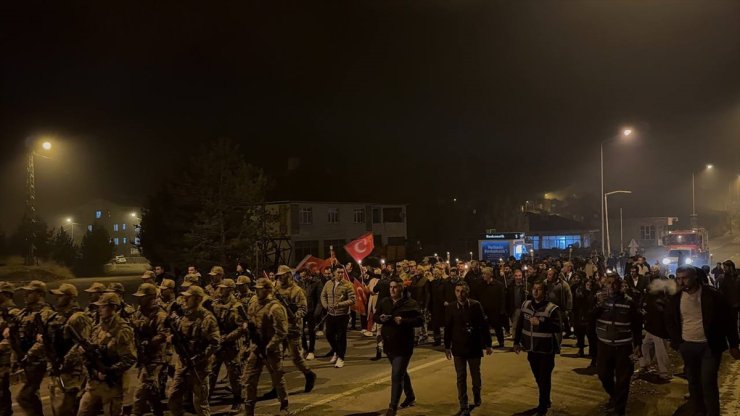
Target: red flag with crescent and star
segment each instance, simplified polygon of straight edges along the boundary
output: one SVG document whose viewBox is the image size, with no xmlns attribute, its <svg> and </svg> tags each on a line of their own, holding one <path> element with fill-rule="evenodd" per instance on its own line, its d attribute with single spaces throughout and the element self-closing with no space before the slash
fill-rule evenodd
<svg viewBox="0 0 740 416">
<path fill-rule="evenodd" d="M 374 239 L 372 233 L 368 233 L 352 241 L 343 247 L 348 253 L 358 264 L 366 257 L 371 254 L 374 248 Z"/>
</svg>

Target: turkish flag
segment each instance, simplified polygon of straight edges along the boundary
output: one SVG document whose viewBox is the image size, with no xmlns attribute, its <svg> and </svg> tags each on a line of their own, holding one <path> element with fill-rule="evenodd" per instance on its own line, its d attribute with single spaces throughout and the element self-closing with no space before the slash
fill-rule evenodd
<svg viewBox="0 0 740 416">
<path fill-rule="evenodd" d="M 371 254 L 374 248 L 374 241 L 372 233 L 368 233 L 351 242 L 344 246 L 345 249 L 349 254 L 358 264 L 366 257 Z"/>
</svg>

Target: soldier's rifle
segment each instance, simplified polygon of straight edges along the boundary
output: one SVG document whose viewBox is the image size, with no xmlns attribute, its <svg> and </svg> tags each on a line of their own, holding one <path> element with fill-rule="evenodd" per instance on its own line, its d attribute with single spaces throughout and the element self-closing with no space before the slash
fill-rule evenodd
<svg viewBox="0 0 740 416">
<path fill-rule="evenodd" d="M 185 365 L 186 368 L 191 370 L 198 383 L 202 385 L 202 378 L 198 372 L 196 367 L 194 358 L 197 357 L 190 350 L 187 339 L 182 334 L 177 327 L 175 318 L 171 315 L 165 319 L 165 325 L 170 331 L 172 338 L 172 344 L 180 359 Z M 172 315 L 177 315 L 175 311 Z"/>
<path fill-rule="evenodd" d="M 116 371 L 111 369 L 111 365 L 106 358 L 106 352 L 104 347 L 93 344 L 79 334 L 79 332 L 70 324 L 69 329 L 75 341 L 83 350 L 87 363 L 88 372 L 91 378 L 97 379 L 96 372 L 104 374 L 106 384 L 112 387 L 116 385 L 115 381 L 117 377 Z"/>
<path fill-rule="evenodd" d="M 1 312 L 4 323 L 4 326 L 0 332 L 0 336 L 6 327 L 8 328 L 9 334 L 8 341 L 12 350 L 16 355 L 17 359 L 20 363 L 24 363 L 26 360 L 26 351 L 23 350 L 20 334 L 18 329 L 19 325 L 19 321 L 18 317 L 14 316 L 10 313 L 9 308 L 2 308 Z"/>
<path fill-rule="evenodd" d="M 64 390 L 64 384 L 60 376 L 63 363 L 55 347 L 53 338 L 49 331 L 49 323 L 59 315 L 56 313 L 52 314 L 45 323 L 43 320 L 40 313 L 37 313 L 34 318 L 34 322 L 36 329 L 41 335 L 45 354 L 50 366 L 50 375 L 59 387 Z"/>
</svg>

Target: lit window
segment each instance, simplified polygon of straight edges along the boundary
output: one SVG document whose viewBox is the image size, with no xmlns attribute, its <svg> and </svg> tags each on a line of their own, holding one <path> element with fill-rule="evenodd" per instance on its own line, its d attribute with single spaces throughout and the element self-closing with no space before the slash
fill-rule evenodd
<svg viewBox="0 0 740 416">
<path fill-rule="evenodd" d="M 328 214 L 328 218 L 327 222 L 331 224 L 338 224 L 339 222 L 339 209 L 337 208 L 329 208 L 327 212 Z"/>
<path fill-rule="evenodd" d="M 95 217 L 97 219 L 101 219 L 102 217 L 102 211 L 98 210 L 97 212 L 96 210 Z"/>
<path fill-rule="evenodd" d="M 122 225 L 122 230 L 125 231 L 126 229 L 126 225 L 124 222 Z"/>
<path fill-rule="evenodd" d="M 113 230 L 114 232 L 118 232 L 119 230 L 119 226 L 118 224 L 114 224 L 113 226 Z"/>
<path fill-rule="evenodd" d="M 119 237 L 118 239 L 117 237 L 113 239 L 115 245 L 119 245 Z"/>
<path fill-rule="evenodd" d="M 88 225 L 87 227 L 88 231 L 89 231 L 91 232 L 93 227 L 92 225 Z"/>
<path fill-rule="evenodd" d="M 127 244 L 127 238 L 125 237 L 123 237 L 122 242 L 124 245 Z"/>
</svg>

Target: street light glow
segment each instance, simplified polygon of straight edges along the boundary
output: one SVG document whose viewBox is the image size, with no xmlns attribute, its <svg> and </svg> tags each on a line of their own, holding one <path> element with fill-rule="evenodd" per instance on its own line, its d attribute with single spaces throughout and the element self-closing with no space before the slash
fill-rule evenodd
<svg viewBox="0 0 740 416">
<path fill-rule="evenodd" d="M 45 150 L 51 150 L 52 146 L 51 142 L 47 141 L 46 141 L 42 143 L 42 148 Z"/>
<path fill-rule="evenodd" d="M 129 215 L 132 217 L 136 217 L 136 213 L 134 212 L 133 212 Z"/>
<path fill-rule="evenodd" d="M 710 170 L 713 169 L 714 165 L 713 167 L 713 164 L 708 164 L 707 163 L 706 168 Z"/>
<path fill-rule="evenodd" d="M 629 128 L 625 128 L 622 133 L 624 137 L 629 136 L 633 133 L 633 130 Z"/>
<path fill-rule="evenodd" d="M 68 223 L 72 223 L 72 218 L 68 218 L 70 217 L 66 218 L 66 222 Z"/>
</svg>

